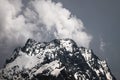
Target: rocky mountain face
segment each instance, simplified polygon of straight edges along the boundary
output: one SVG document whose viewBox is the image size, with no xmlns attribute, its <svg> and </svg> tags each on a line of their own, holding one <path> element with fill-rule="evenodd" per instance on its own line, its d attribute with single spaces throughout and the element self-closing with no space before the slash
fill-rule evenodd
<svg viewBox="0 0 120 80">
<path fill-rule="evenodd" d="M 30 39 L 29 38 L 24 47 L 20 48 L 16 48 L 13 53 L 11 57 L 11 58 L 6 60 L 6 63 L 4 68 L 0 70 L 0 80 L 116 80 L 113 75 L 112 75 L 108 66 L 106 62 L 99 59 L 93 52 L 93 51 L 83 47 L 78 47 L 76 43 L 73 40 L 69 39 L 57 39 L 53 40 L 50 42 L 38 42 L 34 40 Z"/>
</svg>

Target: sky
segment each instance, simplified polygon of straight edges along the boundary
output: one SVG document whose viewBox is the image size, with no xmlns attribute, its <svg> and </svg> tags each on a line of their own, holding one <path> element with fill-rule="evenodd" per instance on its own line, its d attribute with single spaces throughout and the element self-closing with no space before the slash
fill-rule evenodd
<svg viewBox="0 0 120 80">
<path fill-rule="evenodd" d="M 108 60 L 107 61 L 107 62 L 112 72 L 118 80 L 120 80 L 120 63 L 119 65 L 120 57 L 120 46 L 119 48 L 120 41 L 119 43 L 120 39 L 119 33 L 120 31 L 120 4 L 119 6 L 120 2 L 119 0 L 56 0 L 62 2 L 64 7 L 70 10 L 72 13 L 73 14 L 77 16 L 78 19 L 79 17 L 82 21 L 84 25 L 87 30 L 87 32 L 91 34 L 93 37 L 92 42 L 91 40 L 90 48 L 93 49 L 94 53 L 102 59 Z"/>
<path fill-rule="evenodd" d="M 119 80 L 120 78 L 120 63 L 119 65 L 120 57 L 119 59 L 120 53 L 120 49 L 119 45 L 120 37 L 119 38 L 120 24 L 119 25 L 120 18 L 119 13 L 120 15 L 120 8 L 119 10 L 120 5 L 120 1 L 118 0 L 115 1 L 111 0 L 61 0 L 12 0 L 0 0 L 0 67 L 2 67 L 6 59 L 7 58 L 12 54 L 13 50 L 17 47 L 24 46 L 25 43 L 28 38 L 32 38 L 38 41 L 48 41 L 52 40 L 56 38 L 70 38 L 74 40 L 79 46 L 83 46 L 88 48 L 93 49 L 94 53 L 103 60 L 106 60 L 114 76 Z"/>
</svg>

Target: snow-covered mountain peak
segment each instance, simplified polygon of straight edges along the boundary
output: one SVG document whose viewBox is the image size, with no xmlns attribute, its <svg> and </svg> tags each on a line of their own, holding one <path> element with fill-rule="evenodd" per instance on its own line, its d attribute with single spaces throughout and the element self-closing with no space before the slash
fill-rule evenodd
<svg viewBox="0 0 120 80">
<path fill-rule="evenodd" d="M 75 42 L 71 39 L 57 39 L 53 40 L 50 42 L 38 42 L 32 39 L 28 39 L 25 45 L 22 49 L 22 51 L 27 53 L 29 55 L 35 55 L 39 53 L 40 51 L 41 50 L 52 49 L 50 50 L 55 49 L 65 49 L 66 51 L 73 52 L 73 49 L 74 51 L 76 47 L 77 49 L 77 46 Z"/>
<path fill-rule="evenodd" d="M 112 75 L 108 66 L 107 65 L 106 61 L 103 61 L 98 58 L 93 52 L 93 51 L 83 47 L 78 47 L 76 43 L 71 39 L 56 39 L 49 42 L 38 42 L 32 39 L 28 39 L 24 47 L 19 48 L 15 49 L 11 57 L 9 57 L 11 58 L 6 60 L 6 64 L 4 68 L 0 70 L 0 79 L 5 80 L 63 80 L 61 79 L 66 80 L 115 80 L 114 76 Z"/>
</svg>

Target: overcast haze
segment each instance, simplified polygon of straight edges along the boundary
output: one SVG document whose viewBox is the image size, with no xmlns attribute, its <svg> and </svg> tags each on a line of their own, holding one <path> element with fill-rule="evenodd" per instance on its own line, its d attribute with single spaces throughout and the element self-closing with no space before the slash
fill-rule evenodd
<svg viewBox="0 0 120 80">
<path fill-rule="evenodd" d="M 119 48 L 120 40 L 119 32 L 120 30 L 120 8 L 119 10 L 120 4 L 119 6 L 120 2 L 119 0 L 114 1 L 112 0 L 63 0 L 52 0 L 54 1 L 46 0 L 0 0 L 0 58 L 0 67 L 2 67 L 6 58 L 8 58 L 11 54 L 15 47 L 22 46 L 23 46 L 28 38 L 33 38 L 38 41 L 49 41 L 56 38 L 71 38 L 76 41 L 79 46 L 85 46 L 85 47 L 93 49 L 96 55 L 103 59 L 107 60 L 107 62 L 114 76 L 119 80 L 120 78 L 120 63 L 119 65 L 120 57 L 119 59 L 120 53 L 120 46 Z M 57 2 L 62 2 L 60 3 Z"/>
</svg>

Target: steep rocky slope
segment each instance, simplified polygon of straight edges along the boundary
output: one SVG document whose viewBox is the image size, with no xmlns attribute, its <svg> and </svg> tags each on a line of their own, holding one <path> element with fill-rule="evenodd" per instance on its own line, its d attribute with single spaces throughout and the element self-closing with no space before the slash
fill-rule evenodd
<svg viewBox="0 0 120 80">
<path fill-rule="evenodd" d="M 11 58 L 6 60 L 6 63 L 4 68 L 0 70 L 0 80 L 116 80 L 113 75 L 112 75 L 108 66 L 106 62 L 99 59 L 93 52 L 93 51 L 83 47 L 78 47 L 76 43 L 73 40 L 69 39 L 57 39 L 53 40 L 50 42 L 38 42 L 34 40 L 30 39 L 29 38 L 24 47 L 20 48 L 16 48 L 13 53 L 11 57 Z"/>
</svg>

